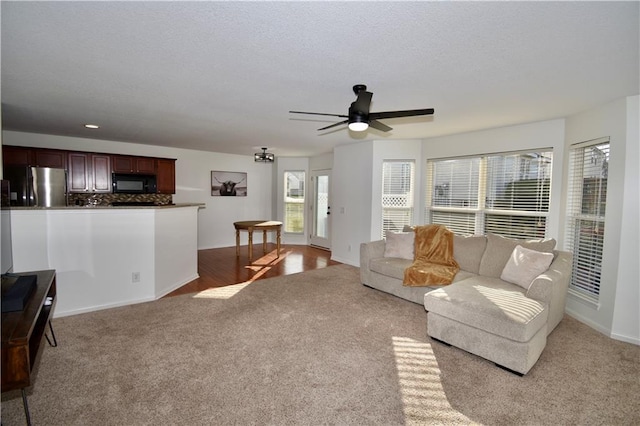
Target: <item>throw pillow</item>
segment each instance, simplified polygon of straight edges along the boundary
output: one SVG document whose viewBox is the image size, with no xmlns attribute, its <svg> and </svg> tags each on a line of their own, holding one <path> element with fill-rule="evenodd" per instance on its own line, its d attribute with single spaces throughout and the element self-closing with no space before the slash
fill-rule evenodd
<svg viewBox="0 0 640 426">
<path fill-rule="evenodd" d="M 479 269 L 479 274 L 485 276 L 499 278 L 516 245 L 542 252 L 552 253 L 557 241 L 553 239 L 538 239 L 530 240 L 509 238 L 490 233 L 487 236 L 487 245 L 482 258 Z"/>
<path fill-rule="evenodd" d="M 500 277 L 502 280 L 513 283 L 523 288 L 528 289 L 534 279 L 548 269 L 555 256 L 551 253 L 545 253 L 530 249 L 517 245 L 504 268 Z"/>
<path fill-rule="evenodd" d="M 385 250 L 384 257 L 390 257 L 414 260 L 414 232 L 389 232 L 386 233 Z"/>
</svg>

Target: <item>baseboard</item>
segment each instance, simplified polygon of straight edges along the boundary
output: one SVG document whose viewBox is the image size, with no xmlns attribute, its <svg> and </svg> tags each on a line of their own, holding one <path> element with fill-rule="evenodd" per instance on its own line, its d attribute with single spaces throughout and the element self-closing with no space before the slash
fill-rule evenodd
<svg viewBox="0 0 640 426">
<path fill-rule="evenodd" d="M 640 338 L 636 337 L 623 335 L 616 333 L 611 333 L 611 338 L 628 343 L 634 344 L 635 345 L 640 346 Z"/>
<path fill-rule="evenodd" d="M 611 330 L 601 326 L 590 319 L 581 315 L 570 309 L 565 309 L 566 314 L 586 325 L 607 336 L 613 339 L 633 344 L 640 346 L 640 338 L 638 337 L 622 335 L 623 334 L 613 333 Z"/>
<path fill-rule="evenodd" d="M 58 318 L 80 314 L 108 309 L 142 303 L 148 302 L 156 300 L 155 298 L 140 298 L 142 299 L 129 300 L 122 302 L 115 303 L 102 305 L 98 305 L 85 308 L 66 311 L 62 311 L 58 309 L 54 310 L 53 318 Z M 60 306 L 58 304 L 57 308 Z"/>
</svg>

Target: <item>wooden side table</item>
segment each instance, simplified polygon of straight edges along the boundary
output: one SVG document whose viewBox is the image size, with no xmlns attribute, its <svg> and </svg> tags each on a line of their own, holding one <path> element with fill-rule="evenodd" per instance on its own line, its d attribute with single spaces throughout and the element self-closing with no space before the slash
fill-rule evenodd
<svg viewBox="0 0 640 426">
<path fill-rule="evenodd" d="M 55 270 L 46 270 L 13 274 L 12 278 L 2 277 L 3 294 L 20 275 L 37 275 L 37 286 L 26 303 L 23 310 L 3 313 L 1 317 L 2 327 L 2 348 L 1 352 L 2 366 L 1 389 L 2 393 L 16 389 L 21 389 L 23 403 L 27 424 L 31 425 L 28 403 L 25 389 L 33 384 L 34 380 L 33 374 L 41 353 L 41 345 L 43 335 L 50 345 L 56 347 L 57 343 L 51 322 L 57 298 Z M 52 335 L 53 343 L 49 338 L 46 333 L 47 324 Z"/>
<path fill-rule="evenodd" d="M 234 222 L 234 226 L 236 231 L 236 255 L 239 256 L 240 252 L 239 248 L 240 244 L 240 231 L 248 231 L 248 251 L 249 259 L 251 260 L 253 256 L 253 230 L 262 230 L 263 234 L 263 252 L 266 253 L 267 246 L 266 243 L 267 231 L 276 231 L 277 239 L 277 257 L 279 257 L 281 242 L 281 232 L 282 222 L 276 221 L 267 221 L 260 220 L 256 221 L 242 221 Z"/>
</svg>

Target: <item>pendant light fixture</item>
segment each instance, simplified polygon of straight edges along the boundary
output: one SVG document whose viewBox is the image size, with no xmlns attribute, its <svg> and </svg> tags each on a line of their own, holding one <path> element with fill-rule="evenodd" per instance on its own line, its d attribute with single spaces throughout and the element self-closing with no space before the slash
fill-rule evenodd
<svg viewBox="0 0 640 426">
<path fill-rule="evenodd" d="M 256 162 L 260 162 L 269 163 L 274 162 L 275 159 L 274 154 L 266 152 L 268 148 L 264 147 L 263 147 L 261 153 L 255 153 L 254 156 L 254 161 Z"/>
</svg>

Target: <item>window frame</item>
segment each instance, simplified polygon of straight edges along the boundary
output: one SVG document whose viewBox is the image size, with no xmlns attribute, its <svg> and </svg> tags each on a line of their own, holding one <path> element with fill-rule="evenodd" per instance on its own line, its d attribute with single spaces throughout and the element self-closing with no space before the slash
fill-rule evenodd
<svg viewBox="0 0 640 426">
<path fill-rule="evenodd" d="M 550 200 L 552 180 L 553 148 L 537 148 L 533 149 L 445 158 L 428 159 L 426 167 L 425 223 L 440 223 L 449 227 L 454 233 L 462 235 L 494 233 L 514 238 L 543 238 L 547 236 L 550 211 Z M 535 163 L 534 178 L 509 180 L 505 179 L 499 182 L 504 186 L 503 190 L 506 194 L 510 184 L 512 193 L 516 191 L 516 182 L 534 181 L 538 186 L 542 182 L 542 191 L 534 191 L 535 203 L 525 205 L 530 209 L 512 207 L 517 198 L 511 198 L 511 208 L 495 207 L 498 203 L 497 176 L 510 170 L 506 167 L 491 166 L 492 163 L 501 162 L 505 164 L 519 159 L 518 168 L 528 155 L 530 163 Z M 440 164 L 444 167 L 449 162 L 452 170 L 448 172 L 457 182 L 451 181 L 451 193 L 455 184 L 463 189 L 465 183 L 469 187 L 465 195 L 467 206 L 445 205 L 435 205 L 437 192 L 444 184 L 440 183 L 434 175 L 438 173 L 437 169 Z M 456 166 L 465 167 L 469 170 L 468 176 L 452 169 Z M 528 223 L 528 228 L 520 228 L 514 224 L 520 220 L 524 224 Z M 465 198 L 455 198 L 450 193 L 448 198 L 464 202 Z M 517 171 L 521 175 L 522 169 L 512 167 L 511 172 Z M 524 185 L 524 193 L 529 194 L 527 185 Z M 521 229 L 529 229 L 527 232 L 517 232 Z M 438 215 L 443 220 L 437 220 Z M 494 228 L 489 228 L 493 222 Z"/>
<path fill-rule="evenodd" d="M 381 214 L 381 236 L 384 240 L 387 231 L 397 232 L 402 230 L 406 224 L 408 226 L 412 224 L 415 212 L 415 187 L 416 161 L 407 159 L 386 159 L 382 161 L 381 190 L 380 196 Z M 385 192 L 388 187 L 397 183 L 387 180 L 388 165 L 393 164 L 401 164 L 409 167 L 409 178 L 407 182 L 400 174 L 392 178 L 401 177 L 400 185 L 400 189 L 408 188 L 404 193 L 400 192 Z M 385 205 L 385 200 L 390 198 L 405 199 L 405 205 Z M 388 226 L 391 221 L 390 216 L 402 226 L 402 228 Z M 401 215 L 397 216 L 398 212 Z"/>
<path fill-rule="evenodd" d="M 306 223 L 305 219 L 307 190 L 306 187 L 306 170 L 284 170 L 283 175 L 283 232 L 291 234 L 304 235 Z M 299 182 L 302 186 L 302 193 L 301 202 L 299 198 L 290 196 L 289 179 L 289 174 L 302 174 L 302 176 L 296 176 Z M 302 221 L 299 225 L 295 225 L 292 223 L 295 218 L 289 217 L 289 207 L 294 205 L 299 205 L 296 220 Z"/>
</svg>

